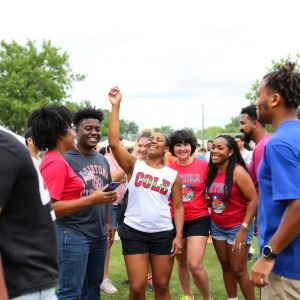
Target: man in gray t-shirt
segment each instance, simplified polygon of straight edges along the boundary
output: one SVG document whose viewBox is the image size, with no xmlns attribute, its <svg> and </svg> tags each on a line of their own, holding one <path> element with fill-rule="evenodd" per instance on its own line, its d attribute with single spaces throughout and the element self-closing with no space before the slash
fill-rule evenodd
<svg viewBox="0 0 300 300">
<path fill-rule="evenodd" d="M 65 285 L 71 284 L 78 286 L 77 292 L 82 294 L 76 295 L 79 299 L 101 300 L 100 289 L 100 285 L 103 279 L 104 266 L 107 248 L 108 234 L 110 238 L 111 231 L 107 229 L 110 221 L 109 208 L 109 204 L 106 203 L 102 204 L 95 204 L 88 206 L 73 214 L 57 219 L 57 223 L 66 229 L 65 238 L 71 242 L 65 246 L 71 248 L 66 251 L 61 253 L 60 259 L 72 260 L 76 262 L 68 265 L 73 275 L 72 282 Z M 111 176 L 108 162 L 105 157 L 94 149 L 100 140 L 101 136 L 100 126 L 103 119 L 103 111 L 89 108 L 76 111 L 73 122 L 76 128 L 76 133 L 78 137 L 77 148 L 69 151 L 65 154 L 65 158 L 74 171 L 82 180 L 84 184 L 83 197 L 88 196 L 98 189 L 103 187 L 111 182 Z M 59 278 L 60 283 L 65 279 Z M 68 255 L 73 257 L 67 257 Z M 85 274 L 85 276 L 80 275 Z"/>
</svg>

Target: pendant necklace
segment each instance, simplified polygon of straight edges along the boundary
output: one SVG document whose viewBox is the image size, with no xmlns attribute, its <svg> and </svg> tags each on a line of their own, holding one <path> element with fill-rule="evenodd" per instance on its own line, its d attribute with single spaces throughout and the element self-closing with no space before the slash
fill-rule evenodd
<svg viewBox="0 0 300 300">
<path fill-rule="evenodd" d="M 86 163 L 87 161 L 90 166 L 91 162 L 88 161 L 84 154 L 82 154 L 80 150 L 77 148 L 76 149 L 86 161 Z M 95 165 L 95 159 L 96 155 L 94 155 L 93 158 L 93 168 L 94 172 L 93 170 L 93 175 L 96 176 L 94 168 L 96 167 L 94 167 Z"/>
</svg>

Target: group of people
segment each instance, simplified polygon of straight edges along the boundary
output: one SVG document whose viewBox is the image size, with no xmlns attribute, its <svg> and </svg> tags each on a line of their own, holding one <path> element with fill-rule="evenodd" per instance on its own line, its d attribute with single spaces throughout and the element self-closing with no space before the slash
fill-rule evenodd
<svg viewBox="0 0 300 300">
<path fill-rule="evenodd" d="M 100 290 L 111 288 L 112 283 L 108 276 L 109 253 L 117 227 L 117 210 L 126 197 L 125 217 L 118 225 L 118 233 L 121 239 L 129 286 L 129 300 L 144 300 L 146 288 L 151 284 L 157 300 L 170 299 L 169 283 L 176 257 L 183 300 L 194 299 L 191 287 L 191 277 L 203 299 L 212 299 L 213 291 L 209 284 L 208 274 L 203 266 L 208 236 L 211 235 L 214 247 L 222 269 L 225 288 L 229 300 L 237 300 L 238 285 L 245 299 L 255 299 L 254 286 L 261 288 L 261 299 L 300 299 L 300 264 L 299 205 L 300 193 L 298 177 L 300 173 L 300 123 L 297 119 L 297 109 L 300 104 L 300 74 L 294 71 L 294 64 L 289 63 L 264 76 L 259 85 L 255 104 L 242 108 L 240 116 L 240 131 L 244 134 L 234 137 L 222 134 L 210 142 L 208 152 L 200 154 L 209 161 L 194 155 L 198 142 L 193 133 L 184 129 L 176 130 L 168 137 L 161 133 L 154 132 L 137 140 L 138 155 L 132 155 L 123 147 L 119 129 L 119 117 L 122 95 L 117 85 L 110 90 L 108 96 L 111 106 L 109 126 L 109 146 L 105 156 L 95 150 L 101 136 L 102 111 L 92 108 L 81 109 L 73 115 L 65 106 L 45 105 L 32 112 L 28 119 L 28 130 L 25 135 L 28 150 L 8 132 L 0 130 L 0 299 L 30 300 L 79 299 L 97 300 L 101 297 Z M 248 275 L 247 260 L 254 233 L 258 233 L 260 256 Z M 105 191 L 105 187 L 112 181 L 122 182 L 116 191 Z M 255 147 L 251 157 L 244 147 L 244 142 L 255 142 Z M 168 164 L 164 157 L 169 151 L 176 159 Z M 273 136 L 267 133 L 265 124 L 271 124 L 274 130 Z M 38 151 L 45 151 L 42 160 L 38 155 Z"/>
</svg>

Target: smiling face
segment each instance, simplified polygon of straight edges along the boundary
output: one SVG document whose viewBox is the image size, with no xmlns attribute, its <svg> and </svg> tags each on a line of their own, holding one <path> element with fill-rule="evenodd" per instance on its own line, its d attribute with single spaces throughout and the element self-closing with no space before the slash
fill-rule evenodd
<svg viewBox="0 0 300 300">
<path fill-rule="evenodd" d="M 79 127 L 75 130 L 79 138 L 78 142 L 83 148 L 87 149 L 91 149 L 96 147 L 99 142 L 101 137 L 101 133 L 100 124 L 99 120 L 91 118 L 87 118 L 89 119 L 83 119 L 80 123 Z"/>
<path fill-rule="evenodd" d="M 178 143 L 174 145 L 174 151 L 175 155 L 179 161 L 185 161 L 189 159 L 191 155 L 191 145 L 188 143 L 187 143 L 181 142 L 183 143 Z"/>
<path fill-rule="evenodd" d="M 229 161 L 230 156 L 233 154 L 233 150 L 231 149 L 232 150 L 229 149 L 227 140 L 224 138 L 220 137 L 216 139 L 213 144 L 210 152 L 211 154 L 211 159 L 214 164 L 219 165 L 223 164 L 228 161 Z"/>
<path fill-rule="evenodd" d="M 136 153 L 138 158 L 141 160 L 146 160 L 148 151 L 148 141 L 149 139 L 145 137 L 140 137 L 135 146 Z"/>
<path fill-rule="evenodd" d="M 164 153 L 168 151 L 168 147 L 167 145 L 166 138 L 163 134 L 159 133 L 155 133 L 151 135 L 148 142 L 148 157 L 160 156 L 163 157 Z"/>
</svg>

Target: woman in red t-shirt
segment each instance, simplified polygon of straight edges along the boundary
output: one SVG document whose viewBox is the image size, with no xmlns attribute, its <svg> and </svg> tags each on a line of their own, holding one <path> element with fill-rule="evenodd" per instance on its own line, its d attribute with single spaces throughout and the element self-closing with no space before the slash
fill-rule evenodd
<svg viewBox="0 0 300 300">
<path fill-rule="evenodd" d="M 205 190 L 212 204 L 211 217 L 211 233 L 215 249 L 222 267 L 224 281 L 227 292 L 228 298 L 237 299 L 237 282 L 238 282 L 245 299 L 255 299 L 254 290 L 250 282 L 247 267 L 248 252 L 253 238 L 253 219 L 256 212 L 258 201 L 258 196 L 255 187 L 247 170 L 246 165 L 241 155 L 237 144 L 232 136 L 224 135 L 219 135 L 214 142 L 210 154 L 209 171 L 207 177 Z"/>
<path fill-rule="evenodd" d="M 81 193 L 84 189 L 84 183 L 67 162 L 64 157 L 66 151 L 75 148 L 75 132 L 71 129 L 72 119 L 73 116 L 70 110 L 63 106 L 51 105 L 45 105 L 32 112 L 28 120 L 28 126 L 31 127 L 33 140 L 36 147 L 42 151 L 46 151 L 42 159 L 40 170 L 51 198 L 51 203 L 57 217 L 58 256 L 59 268 L 58 289 L 57 294 L 59 299 L 74 298 L 82 293 L 83 280 L 88 272 L 88 264 L 84 264 L 87 260 L 88 253 L 91 248 L 95 247 L 96 242 L 88 237 L 78 230 L 74 224 L 85 222 L 86 218 L 84 209 L 95 204 L 112 203 L 117 200 L 117 195 L 116 191 L 103 192 L 104 187 L 96 190 L 88 196 L 82 198 Z M 95 255 L 102 255 L 98 249 Z M 92 295 L 97 292 L 97 288 L 96 291 L 91 291 Z M 76 218 L 72 220 L 72 216 Z M 97 297 L 99 300 L 99 293 Z"/>
<path fill-rule="evenodd" d="M 178 159 L 168 166 L 178 171 L 181 178 L 182 184 L 182 197 L 184 208 L 183 248 L 181 254 L 176 256 L 178 268 L 178 274 L 183 291 L 182 299 L 193 299 L 190 281 L 190 272 L 194 282 L 202 296 L 202 299 L 209 300 L 210 299 L 208 276 L 206 271 L 203 266 L 203 261 L 210 229 L 210 215 L 207 207 L 207 203 L 204 190 L 208 164 L 206 161 L 197 159 L 192 156 L 197 146 L 197 138 L 189 131 L 184 129 L 175 131 L 169 136 L 170 144 L 169 149 L 171 154 Z M 170 205 L 172 217 L 173 217 L 172 205 Z"/>
</svg>

